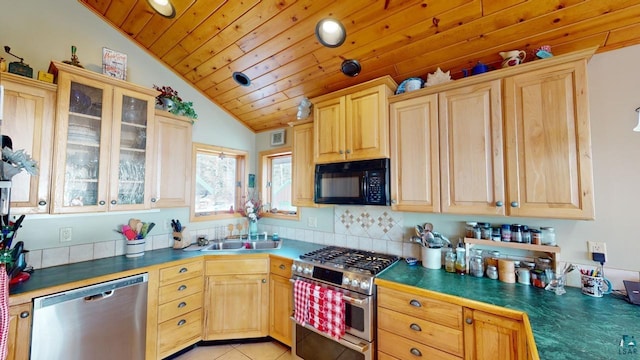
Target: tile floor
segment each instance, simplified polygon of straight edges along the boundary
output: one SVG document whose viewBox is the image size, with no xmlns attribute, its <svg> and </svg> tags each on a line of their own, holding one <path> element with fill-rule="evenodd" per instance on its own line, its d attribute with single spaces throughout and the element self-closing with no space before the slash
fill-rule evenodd
<svg viewBox="0 0 640 360">
<path fill-rule="evenodd" d="M 172 360 L 265 360 L 292 360 L 289 348 L 277 342 L 272 342 L 247 343 L 237 344 L 209 345 L 198 346 L 185 353 L 173 358 Z"/>
</svg>

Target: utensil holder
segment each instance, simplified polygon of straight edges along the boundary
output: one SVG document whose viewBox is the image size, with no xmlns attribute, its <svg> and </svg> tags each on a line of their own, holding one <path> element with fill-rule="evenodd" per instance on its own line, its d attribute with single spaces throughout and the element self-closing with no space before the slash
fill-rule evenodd
<svg viewBox="0 0 640 360">
<path fill-rule="evenodd" d="M 127 241 L 126 248 L 126 255 L 124 255 L 128 258 L 134 258 L 143 256 L 145 251 L 145 246 L 146 242 L 143 238 L 139 240 L 131 240 Z"/>
<path fill-rule="evenodd" d="M 435 248 L 421 247 L 422 266 L 429 269 L 440 269 L 442 265 L 442 255 L 441 248 Z"/>
</svg>

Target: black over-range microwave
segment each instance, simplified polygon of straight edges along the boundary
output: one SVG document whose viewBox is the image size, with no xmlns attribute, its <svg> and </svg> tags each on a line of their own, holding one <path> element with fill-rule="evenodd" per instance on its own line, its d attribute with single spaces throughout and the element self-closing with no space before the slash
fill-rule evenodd
<svg viewBox="0 0 640 360">
<path fill-rule="evenodd" d="M 348 205 L 352 204 L 367 205 L 390 205 L 390 165 L 389 158 L 324 164 L 316 164 L 315 172 L 314 202 L 318 204 L 341 204 Z"/>
</svg>

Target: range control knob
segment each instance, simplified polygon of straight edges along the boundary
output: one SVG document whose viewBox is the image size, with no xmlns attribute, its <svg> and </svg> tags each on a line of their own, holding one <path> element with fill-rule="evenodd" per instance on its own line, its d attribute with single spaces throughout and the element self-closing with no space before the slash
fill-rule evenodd
<svg viewBox="0 0 640 360">
<path fill-rule="evenodd" d="M 308 268 L 304 268 L 304 274 L 310 274 L 312 273 L 312 269 L 307 267 Z"/>
<path fill-rule="evenodd" d="M 365 280 L 361 282 L 360 287 L 362 290 L 366 290 L 369 289 L 370 285 L 371 284 L 367 281 Z"/>
<path fill-rule="evenodd" d="M 359 280 L 355 279 L 354 278 L 351 282 L 351 284 L 352 286 L 357 288 L 357 286 L 358 288 L 360 284 Z"/>
<path fill-rule="evenodd" d="M 347 286 L 349 285 L 351 281 L 348 277 L 344 277 L 342 283 L 344 284 L 342 285 L 347 285 Z"/>
<path fill-rule="evenodd" d="M 296 272 L 297 271 L 297 267 L 294 263 L 291 267 L 292 272 Z"/>
</svg>

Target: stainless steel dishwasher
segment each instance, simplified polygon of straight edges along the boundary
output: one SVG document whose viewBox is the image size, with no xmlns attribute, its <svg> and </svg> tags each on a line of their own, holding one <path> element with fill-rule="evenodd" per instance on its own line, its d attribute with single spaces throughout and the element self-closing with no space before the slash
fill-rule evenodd
<svg viewBox="0 0 640 360">
<path fill-rule="evenodd" d="M 145 358 L 148 275 L 145 273 L 50 295 L 34 299 L 33 322 L 30 360 L 50 360 L 54 359 L 77 360 L 121 359 L 134 360 Z"/>
</svg>

